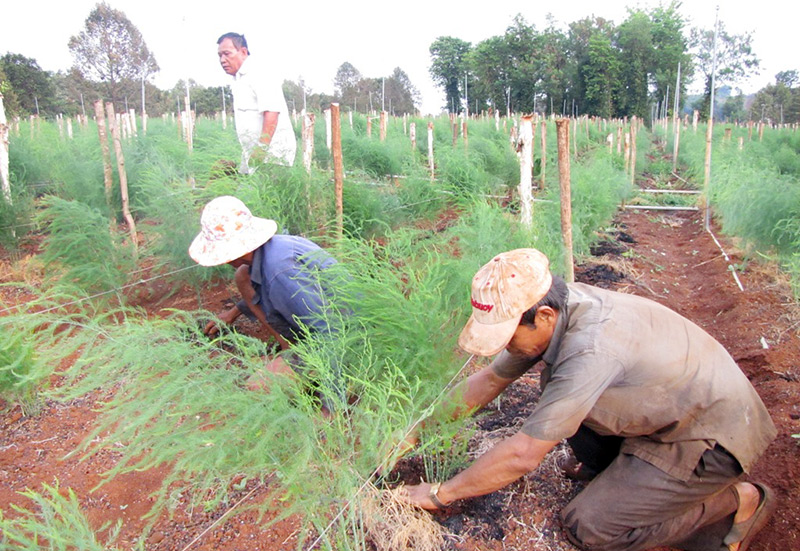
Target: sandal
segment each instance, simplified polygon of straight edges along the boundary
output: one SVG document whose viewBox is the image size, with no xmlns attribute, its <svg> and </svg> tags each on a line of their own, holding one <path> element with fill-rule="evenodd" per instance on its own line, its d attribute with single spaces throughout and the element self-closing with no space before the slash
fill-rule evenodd
<svg viewBox="0 0 800 551">
<path fill-rule="evenodd" d="M 764 527 L 775 510 L 777 506 L 777 502 L 773 491 L 765 485 L 757 482 L 749 482 L 757 488 L 761 496 L 759 504 L 751 517 L 741 522 L 734 524 L 727 536 L 723 539 L 723 544 L 730 546 L 739 543 L 738 551 L 746 551 L 759 531 Z"/>
</svg>

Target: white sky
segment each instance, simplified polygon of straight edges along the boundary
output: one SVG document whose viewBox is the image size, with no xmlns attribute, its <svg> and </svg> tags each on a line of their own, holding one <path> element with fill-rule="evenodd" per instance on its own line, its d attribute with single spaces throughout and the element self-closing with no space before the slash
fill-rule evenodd
<svg viewBox="0 0 800 551">
<path fill-rule="evenodd" d="M 540 31 L 547 26 L 546 16 L 549 11 L 561 27 L 592 14 L 620 23 L 627 17 L 626 6 L 648 8 L 658 4 L 657 0 L 561 0 L 542 7 L 544 3 L 506 0 L 483 2 L 450 2 L 438 0 L 401 0 L 390 2 L 355 0 L 290 2 L 240 0 L 217 3 L 180 0 L 107 0 L 111 6 L 124 12 L 141 33 L 162 69 L 153 82 L 162 89 L 172 88 L 180 78 L 190 78 L 207 87 L 229 83 L 216 58 L 216 38 L 227 31 L 244 33 L 254 56 L 268 56 L 282 78 L 297 81 L 302 77 L 311 91 L 333 93 L 333 79 L 340 65 L 347 60 L 366 77 L 378 78 L 390 75 L 396 66 L 402 68 L 422 94 L 422 113 L 438 112 L 444 101 L 444 94 L 432 83 L 428 71 L 430 64 L 429 46 L 438 36 L 452 36 L 475 43 L 503 33 L 518 12 Z M 776 72 L 800 69 L 796 38 L 800 3 L 795 0 L 760 0 L 754 4 L 738 0 L 685 0 L 679 11 L 689 19 L 689 26 L 713 28 L 716 6 L 729 33 L 754 32 L 754 51 L 761 60 L 761 75 L 739 85 L 747 92 L 753 92 L 773 81 Z M 16 0 L 1 8 L 0 54 L 17 53 L 36 60 L 41 68 L 51 71 L 67 70 L 73 64 L 67 45 L 69 38 L 84 30 L 84 21 L 98 0 Z"/>
</svg>

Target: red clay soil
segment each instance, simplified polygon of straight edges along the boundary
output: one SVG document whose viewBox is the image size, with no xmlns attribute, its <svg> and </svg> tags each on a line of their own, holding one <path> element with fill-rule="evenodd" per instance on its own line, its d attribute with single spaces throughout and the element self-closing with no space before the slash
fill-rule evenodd
<svg viewBox="0 0 800 551">
<path fill-rule="evenodd" d="M 696 213 L 664 214 L 626 211 L 617 218 L 616 230 L 596 252 L 605 254 L 587 259 L 577 270 L 577 279 L 660 301 L 702 326 L 728 349 L 749 378 L 773 416 L 780 433 L 752 472 L 752 479 L 763 481 L 776 490 L 781 506 L 751 549 L 757 551 L 800 549 L 799 441 L 791 437 L 800 431 L 800 314 L 789 298 L 787 290 L 770 271 L 754 263 L 746 263 L 728 239 L 719 238 L 732 260 L 727 262 Z M 134 549 L 148 521 L 142 518 L 153 504 L 150 494 L 159 487 L 166 474 L 158 469 L 119 476 L 95 489 L 103 472 L 112 467 L 117 458 L 113 452 L 104 452 L 83 461 L 77 456 L 65 457 L 87 436 L 95 420 L 94 405 L 99 396 L 89 396 L 68 404 L 47 403 L 35 415 L 27 416 L 16 406 L 0 416 L 0 508 L 11 515 L 10 503 L 29 508 L 32 504 L 16 492 L 58 480 L 61 488 L 74 490 L 93 527 L 123 519 L 119 548 Z M 435 517 L 451 534 L 443 548 L 469 550 L 572 550 L 557 522 L 557 511 L 582 488 L 560 475 L 553 456 L 563 452 L 558 450 L 536 471 L 499 492 L 457 504 Z M 210 512 L 187 510 L 180 497 L 173 516 L 159 516 L 143 547 L 149 550 L 272 550 L 297 548 L 300 520 L 294 517 L 267 528 L 250 512 L 220 519 L 231 504 Z M 469 442 L 472 455 L 477 455 L 500 439 L 512 434 L 533 406 L 538 395 L 536 375 L 527 375 L 515 383 L 478 421 L 476 433 Z M 153 288 L 140 296 L 143 305 L 155 316 L 163 308 L 222 310 L 232 296 L 229 286 L 216 285 L 199 296 L 189 287 L 170 295 L 166 289 Z M 263 499 L 267 491 L 251 482 L 235 494 L 233 503 L 242 498 L 244 505 Z M 403 460 L 395 473 L 399 478 L 419 470 L 417 458 Z M 25 296 L 0 287 L 3 302 L 25 301 Z M 744 291 L 739 290 L 728 264 L 737 266 Z M 0 258 L 0 267 L 8 266 L 8 258 Z"/>
</svg>

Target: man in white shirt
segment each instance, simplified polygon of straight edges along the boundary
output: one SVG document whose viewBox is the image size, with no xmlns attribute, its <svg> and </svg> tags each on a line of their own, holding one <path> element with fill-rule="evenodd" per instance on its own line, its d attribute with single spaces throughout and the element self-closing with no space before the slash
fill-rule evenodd
<svg viewBox="0 0 800 551">
<path fill-rule="evenodd" d="M 288 109 L 281 85 L 270 72 L 249 59 L 250 55 L 245 36 L 235 33 L 225 33 L 218 40 L 218 54 L 223 70 L 235 79 L 231 86 L 234 99 L 235 124 L 242 150 L 242 158 L 239 172 L 247 174 L 252 173 L 256 168 L 250 164 L 256 165 L 261 162 L 292 166 L 297 148 L 296 138 L 289 116 Z"/>
</svg>

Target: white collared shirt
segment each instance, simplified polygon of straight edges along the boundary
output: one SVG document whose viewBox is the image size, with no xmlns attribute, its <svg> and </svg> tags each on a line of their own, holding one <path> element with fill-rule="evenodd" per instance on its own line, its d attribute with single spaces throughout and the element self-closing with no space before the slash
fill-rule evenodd
<svg viewBox="0 0 800 551">
<path fill-rule="evenodd" d="M 234 101 L 235 125 L 242 149 L 242 160 L 240 172 L 247 173 L 253 172 L 254 168 L 249 166 L 249 159 L 254 148 L 259 146 L 263 125 L 263 111 L 279 112 L 277 127 L 269 145 L 265 162 L 291 166 L 296 155 L 297 141 L 290 119 L 287 105 L 280 82 L 276 82 L 273 74 L 248 58 L 243 61 L 231 85 Z"/>
</svg>

